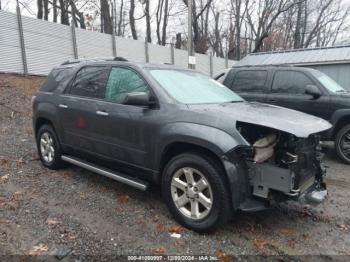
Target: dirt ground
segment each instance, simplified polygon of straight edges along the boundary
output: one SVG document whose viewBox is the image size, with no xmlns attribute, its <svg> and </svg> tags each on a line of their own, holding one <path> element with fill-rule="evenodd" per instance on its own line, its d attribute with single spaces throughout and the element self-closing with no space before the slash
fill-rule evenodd
<svg viewBox="0 0 350 262">
<path fill-rule="evenodd" d="M 300 255 L 299 259 L 306 259 L 306 255 L 323 255 L 324 260 L 338 260 L 350 254 L 350 176 L 349 167 L 339 162 L 332 150 L 328 149 L 326 156 L 326 163 L 329 167 L 327 177 L 329 196 L 326 202 L 317 207 L 303 206 L 297 203 L 286 203 L 262 212 L 250 214 L 237 214 L 229 225 L 212 234 L 199 234 L 178 226 L 170 215 L 162 201 L 159 191 L 142 192 L 99 175 L 71 166 L 59 171 L 51 171 L 44 168 L 38 160 L 31 127 L 31 97 L 44 78 L 38 77 L 24 77 L 0 74 L 0 255 L 53 255 L 64 260 L 69 259 L 68 253 L 82 261 L 88 256 L 99 256 L 149 254 L 212 255 L 228 262 L 226 255 Z M 177 238 L 171 233 L 178 233 Z"/>
</svg>

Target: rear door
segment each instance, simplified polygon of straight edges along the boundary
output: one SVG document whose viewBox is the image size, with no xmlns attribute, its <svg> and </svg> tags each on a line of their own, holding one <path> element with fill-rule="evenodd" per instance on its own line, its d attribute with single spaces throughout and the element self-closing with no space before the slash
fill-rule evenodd
<svg viewBox="0 0 350 262">
<path fill-rule="evenodd" d="M 306 85 L 318 85 L 308 75 L 301 71 L 291 70 L 275 70 L 272 82 L 271 91 L 267 96 L 267 103 L 281 106 L 300 111 L 317 116 L 322 118 L 326 118 L 327 113 L 329 105 L 329 97 L 322 95 L 319 98 L 315 99 L 312 95 L 306 94 Z M 322 93 L 322 90 L 319 91 Z"/>
<path fill-rule="evenodd" d="M 240 70 L 234 73 L 233 79 L 229 88 L 241 96 L 248 101 L 265 102 L 267 89 L 268 71 L 263 69 L 259 70 Z"/>
<path fill-rule="evenodd" d="M 101 103 L 105 93 L 105 87 L 109 71 L 109 67 L 105 66 L 87 66 L 80 69 L 76 75 L 75 79 L 70 87 L 59 97 L 59 115 L 62 127 L 63 127 L 63 143 L 76 149 L 86 151 L 99 153 L 96 146 L 95 133 L 99 128 L 96 122 L 96 112 L 99 108 L 98 104 Z"/>
</svg>

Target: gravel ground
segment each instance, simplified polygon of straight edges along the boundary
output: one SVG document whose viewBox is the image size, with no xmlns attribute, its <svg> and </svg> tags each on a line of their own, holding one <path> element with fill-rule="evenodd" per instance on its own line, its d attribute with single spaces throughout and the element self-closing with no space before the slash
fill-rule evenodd
<svg viewBox="0 0 350 262">
<path fill-rule="evenodd" d="M 227 262 L 225 255 L 323 255 L 326 260 L 342 258 L 334 255 L 350 255 L 350 180 L 349 167 L 340 163 L 330 148 L 326 155 L 326 163 L 329 167 L 327 177 L 329 196 L 325 203 L 317 207 L 303 206 L 297 203 L 286 203 L 262 212 L 250 214 L 237 214 L 229 225 L 212 234 L 199 234 L 177 226 L 162 201 L 159 191 L 143 192 L 96 174 L 71 166 L 59 171 L 53 171 L 43 168 L 37 156 L 31 126 L 31 112 L 30 97 L 43 79 L 38 77 L 24 77 L 0 74 L 0 255 L 31 255 L 52 254 L 63 257 L 68 253 L 77 257 L 118 255 L 171 254 L 214 255 Z M 178 239 L 170 235 L 174 232 L 180 234 Z"/>
</svg>

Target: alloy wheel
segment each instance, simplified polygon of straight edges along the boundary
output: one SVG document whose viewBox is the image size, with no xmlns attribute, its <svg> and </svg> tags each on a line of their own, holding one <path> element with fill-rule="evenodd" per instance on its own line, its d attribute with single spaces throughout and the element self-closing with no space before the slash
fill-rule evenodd
<svg viewBox="0 0 350 262">
<path fill-rule="evenodd" d="M 43 158 L 45 162 L 49 163 L 53 161 L 55 154 L 53 139 L 49 132 L 45 132 L 41 135 L 40 140 L 40 150 L 42 157 Z"/>
<path fill-rule="evenodd" d="M 348 130 L 342 137 L 340 141 L 340 146 L 341 150 L 345 157 L 348 157 L 346 158 L 350 159 L 350 130 Z"/>
<path fill-rule="evenodd" d="M 212 190 L 208 181 L 204 175 L 198 170 L 194 168 L 189 167 L 185 167 L 176 171 L 172 178 L 171 183 L 171 194 L 175 205 L 182 214 L 187 217 L 196 220 L 202 219 L 206 217 L 212 209 L 213 201 L 213 195 Z"/>
</svg>

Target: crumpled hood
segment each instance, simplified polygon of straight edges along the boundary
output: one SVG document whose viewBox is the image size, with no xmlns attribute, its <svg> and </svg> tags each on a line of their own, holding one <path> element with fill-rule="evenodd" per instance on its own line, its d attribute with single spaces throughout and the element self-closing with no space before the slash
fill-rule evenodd
<svg viewBox="0 0 350 262">
<path fill-rule="evenodd" d="M 305 138 L 312 134 L 321 132 L 331 128 L 332 126 L 329 122 L 317 117 L 297 111 L 277 106 L 253 102 L 254 103 L 244 102 L 239 102 L 237 103 L 211 104 L 199 105 L 190 105 L 189 107 L 194 110 L 204 111 L 213 113 L 220 117 L 220 114 L 226 114 L 228 117 L 237 121 L 259 125 L 269 127 L 289 133 L 301 138 Z"/>
</svg>

